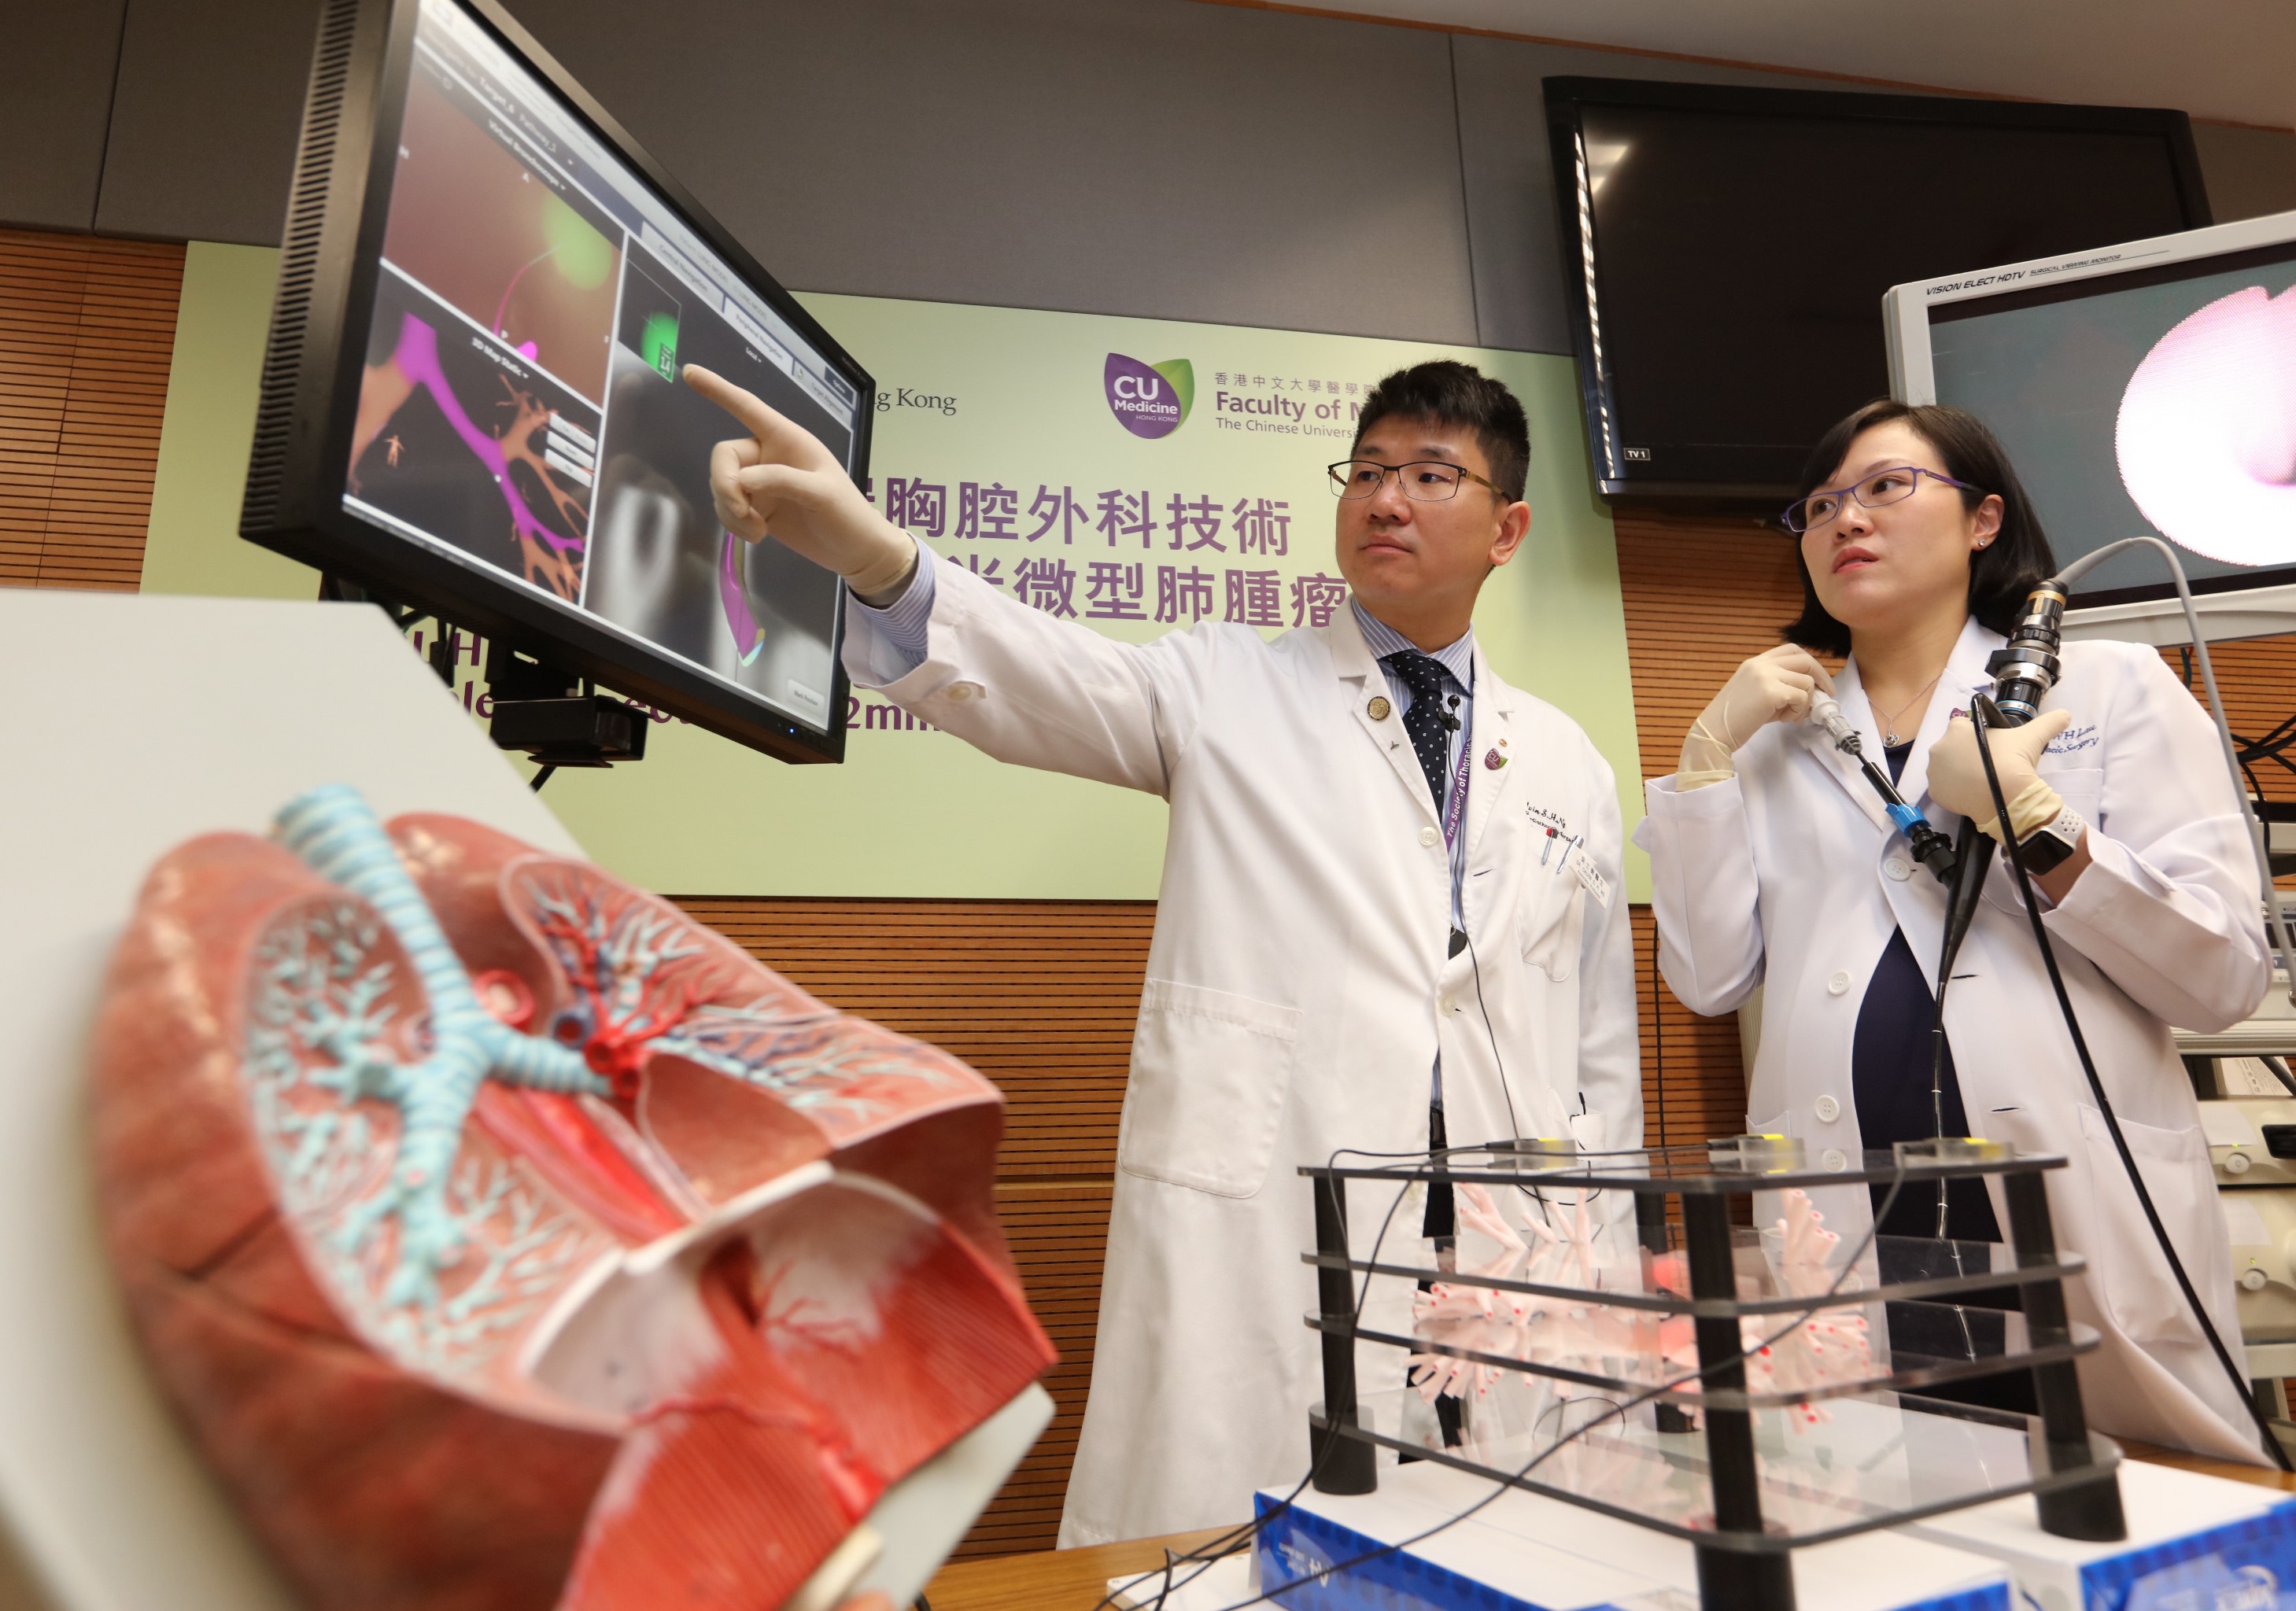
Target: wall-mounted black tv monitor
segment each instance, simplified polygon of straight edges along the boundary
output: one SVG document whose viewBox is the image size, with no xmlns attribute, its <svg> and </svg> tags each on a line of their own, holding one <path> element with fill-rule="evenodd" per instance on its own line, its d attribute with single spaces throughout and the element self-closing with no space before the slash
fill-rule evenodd
<svg viewBox="0 0 2296 1611">
<path fill-rule="evenodd" d="M 1569 300 L 1592 455 L 1600 490 L 1612 500 L 1771 512 L 1791 499 L 1808 452 L 1833 421 L 1890 388 L 1880 299 L 1890 285 L 2200 227 L 2211 222 L 2187 118 L 2177 111 L 1550 77 L 1544 83 Z"/>
<path fill-rule="evenodd" d="M 717 521 L 707 478 L 710 448 L 736 427 L 679 380 L 687 362 L 724 373 L 818 436 L 858 478 L 866 474 L 872 378 L 502 10 L 488 0 L 331 0 L 323 16 L 288 217 L 241 532 L 246 538 L 791 761 L 842 759 L 847 683 L 840 663 L 844 590 L 837 577 L 772 543 L 742 544 Z"/>
</svg>

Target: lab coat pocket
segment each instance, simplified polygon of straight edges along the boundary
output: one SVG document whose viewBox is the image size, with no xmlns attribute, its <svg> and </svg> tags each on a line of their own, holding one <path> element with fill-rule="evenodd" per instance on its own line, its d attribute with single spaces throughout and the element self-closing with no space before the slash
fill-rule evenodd
<svg viewBox="0 0 2296 1611">
<path fill-rule="evenodd" d="M 1144 994 L 1119 1141 L 1119 1165 L 1135 1175 L 1224 1196 L 1250 1197 L 1259 1190 L 1267 1170 L 1292 1073 L 1303 1018 L 1299 1010 L 1199 986 L 1151 978 Z"/>
<path fill-rule="evenodd" d="M 1541 967 L 1553 982 L 1564 983 L 1573 977 L 1580 951 L 1589 891 L 1574 879 L 1565 887 L 1558 881 L 1553 887 L 1542 887 L 1544 881 L 1533 877 L 1521 928 L 1523 961 Z"/>
<path fill-rule="evenodd" d="M 2088 1280 L 2101 1306 L 2129 1337 L 2139 1343 L 2191 1337 L 2194 1324 L 2168 1270 L 2101 1112 L 2082 1103 L 2079 1116 L 2090 1165 L 2093 1227 L 2071 1227 L 2071 1240 L 2090 1260 Z M 2198 1283 L 2206 1290 L 2205 1248 L 2184 1245 L 2196 1223 L 2215 1231 L 2214 1182 L 2205 1139 L 2199 1125 L 2172 1131 L 2123 1120 L 2120 1126 L 2156 1210 Z"/>
</svg>

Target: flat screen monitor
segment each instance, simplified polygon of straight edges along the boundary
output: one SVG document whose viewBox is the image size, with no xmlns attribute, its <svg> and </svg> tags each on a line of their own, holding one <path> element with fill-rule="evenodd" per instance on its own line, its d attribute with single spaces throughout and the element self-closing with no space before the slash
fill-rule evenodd
<svg viewBox="0 0 2296 1611">
<path fill-rule="evenodd" d="M 2127 536 L 2158 535 L 2175 547 L 2198 595 L 2296 585 L 2296 212 L 1892 288 L 1884 303 L 1894 394 L 1907 401 L 1951 403 L 1978 415 L 2001 438 L 2062 563 Z M 2154 552 L 2135 551 L 2104 561 L 2077 583 L 2076 606 L 2112 606 L 2166 599 L 2174 588 Z"/>
<path fill-rule="evenodd" d="M 546 54 L 489 0 L 334 0 L 324 14 L 290 210 L 241 532 L 250 539 L 789 760 L 840 760 L 847 687 L 840 662 L 844 593 L 837 577 L 769 541 L 751 546 L 725 531 L 714 514 L 708 474 L 711 446 L 737 428 L 680 381 L 682 365 L 701 364 L 755 393 L 820 438 L 857 479 L 865 475 L 873 385 L 868 374 Z"/>
<path fill-rule="evenodd" d="M 1791 498 L 1808 450 L 1836 420 L 1888 388 L 1878 299 L 1890 286 L 1983 265 L 2052 255 L 2210 223 L 2187 120 L 2182 112 L 1581 78 L 1545 80 L 1567 291 L 1593 461 L 1602 492 L 1611 499 L 1774 512 Z"/>
</svg>

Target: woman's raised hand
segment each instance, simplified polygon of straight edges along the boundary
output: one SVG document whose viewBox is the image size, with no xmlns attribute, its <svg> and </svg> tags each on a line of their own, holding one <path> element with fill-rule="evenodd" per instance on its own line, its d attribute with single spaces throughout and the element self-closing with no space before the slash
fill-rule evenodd
<svg viewBox="0 0 2296 1611">
<path fill-rule="evenodd" d="M 1830 673 L 1809 651 L 1795 644 L 1783 644 L 1745 660 L 1693 723 L 1683 748 L 1677 780 L 1678 789 L 1693 789 L 1722 781 L 1734 774 L 1733 755 L 1763 726 L 1776 721 L 1800 721 L 1808 715 L 1813 692 L 1821 688 L 1830 694 L 1834 691 Z"/>
<path fill-rule="evenodd" d="M 728 530 L 753 544 L 769 536 L 808 560 L 838 573 L 865 601 L 882 601 L 899 588 L 917 562 L 914 541 L 882 517 L 854 484 L 836 458 L 816 438 L 753 396 L 709 370 L 689 364 L 682 370 L 685 385 L 726 411 L 751 435 L 718 443 L 711 454 L 711 490 L 718 517 Z"/>
</svg>

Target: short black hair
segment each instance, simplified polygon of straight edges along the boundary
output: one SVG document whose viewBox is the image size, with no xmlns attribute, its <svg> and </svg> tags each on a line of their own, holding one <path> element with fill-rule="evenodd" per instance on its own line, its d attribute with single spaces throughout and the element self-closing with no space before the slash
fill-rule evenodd
<svg viewBox="0 0 2296 1611">
<path fill-rule="evenodd" d="M 2012 630 L 2032 588 L 2057 570 L 2052 550 L 2034 508 L 1999 442 L 1980 420 L 1961 409 L 1943 405 L 1911 405 L 1882 397 L 1848 414 L 1826 432 L 1812 452 L 1800 482 L 1796 500 L 1823 487 L 1837 470 L 1856 438 L 1866 430 L 1895 422 L 1903 422 L 1936 451 L 1948 474 L 1977 490 L 1961 490 L 1964 509 L 1974 511 L 1988 494 L 2002 498 L 2003 514 L 1995 541 L 1972 556 L 1967 609 L 1988 629 L 2005 634 Z M 1849 629 L 1824 610 L 1796 538 L 1795 555 L 1803 591 L 1802 613 L 1783 629 L 1787 640 L 1816 651 L 1847 657 L 1852 647 Z"/>
<path fill-rule="evenodd" d="M 1521 405 L 1506 386 L 1469 364 L 1453 360 L 1434 360 L 1394 372 L 1379 381 L 1365 398 L 1357 422 L 1353 446 L 1359 447 L 1364 436 L 1386 419 L 1422 420 L 1473 430 L 1490 464 L 1490 478 L 1509 503 L 1523 499 L 1529 456 L 1527 415 Z"/>
</svg>

